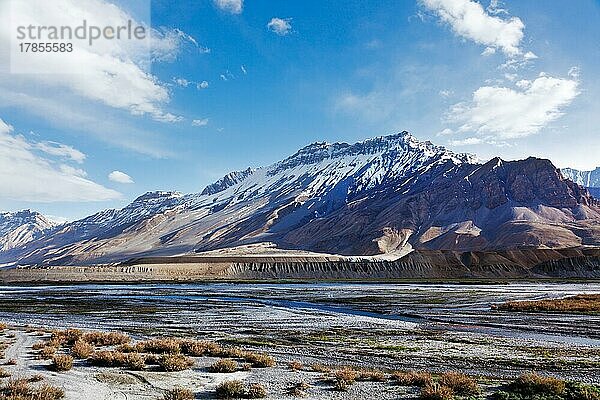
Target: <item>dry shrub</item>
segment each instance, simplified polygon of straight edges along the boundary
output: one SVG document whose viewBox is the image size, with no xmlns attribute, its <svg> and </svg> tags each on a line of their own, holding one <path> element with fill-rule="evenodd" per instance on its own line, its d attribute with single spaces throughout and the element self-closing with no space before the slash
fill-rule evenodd
<svg viewBox="0 0 600 400">
<path fill-rule="evenodd" d="M 194 394 L 191 390 L 182 388 L 177 388 L 170 390 L 163 396 L 163 400 L 191 400 L 195 399 L 195 395 Z"/>
<path fill-rule="evenodd" d="M 32 345 L 32 350 L 40 350 L 45 347 L 47 346 L 47 342 L 43 341 L 38 341 Z"/>
<path fill-rule="evenodd" d="M 419 399 L 424 400 L 452 400 L 454 397 L 454 393 L 451 388 L 437 383 L 433 383 L 425 386 L 422 389 L 419 396 Z"/>
<path fill-rule="evenodd" d="M 341 391 L 346 391 L 350 385 L 354 384 L 358 376 L 358 372 L 353 369 L 349 367 L 345 367 L 335 370 L 333 376 L 334 378 L 334 390 Z"/>
<path fill-rule="evenodd" d="M 136 351 L 143 353 L 166 354 L 175 354 L 180 353 L 181 349 L 180 345 L 180 341 L 175 339 L 169 338 L 162 338 L 158 339 L 154 339 L 140 342 L 135 345 Z"/>
<path fill-rule="evenodd" d="M 315 363 L 310 366 L 310 367 L 313 372 L 325 373 L 329 373 L 331 371 L 331 367 L 323 365 L 318 363 Z"/>
<path fill-rule="evenodd" d="M 0 368 L 0 378 L 6 378 L 11 376 L 11 373 L 10 373 L 1 367 Z"/>
<path fill-rule="evenodd" d="M 405 386 L 415 386 L 424 387 L 433 383 L 431 374 L 427 372 L 423 371 L 396 371 L 392 374 L 392 378 L 398 385 Z"/>
<path fill-rule="evenodd" d="M 5 365 L 17 365 L 17 363 L 18 363 L 16 359 L 12 358 L 8 360 L 5 363 Z"/>
<path fill-rule="evenodd" d="M 383 382 L 387 380 L 386 374 L 380 370 L 372 369 L 358 369 L 358 375 L 356 378 L 357 381 Z"/>
<path fill-rule="evenodd" d="M 552 299 L 532 301 L 510 301 L 495 307 L 497 309 L 507 311 L 520 311 L 543 312 L 558 312 L 595 313 L 600 312 L 600 294 L 582 294 L 559 299 Z"/>
<path fill-rule="evenodd" d="M 243 352 L 240 358 L 243 358 L 246 362 L 251 363 L 253 367 L 261 368 L 272 367 L 276 364 L 274 358 L 266 354 L 261 353 L 247 352 Z"/>
<path fill-rule="evenodd" d="M 8 328 L 8 325 L 6 323 L 0 322 L 0 332 L 2 332 Z"/>
<path fill-rule="evenodd" d="M 95 350 L 94 346 L 87 342 L 82 340 L 77 340 L 73 345 L 71 349 L 71 354 L 76 358 L 81 359 L 85 359 L 89 357 Z"/>
<path fill-rule="evenodd" d="M 56 355 L 58 356 L 54 356 L 52 360 L 52 364 L 50 365 L 50 369 L 59 372 L 69 371 L 73 366 L 73 357 L 69 355 Z"/>
<path fill-rule="evenodd" d="M 136 345 L 134 345 L 127 343 L 128 344 L 123 344 L 118 346 L 115 350 L 119 352 L 126 353 L 138 352 L 137 351 Z"/>
<path fill-rule="evenodd" d="M 146 362 L 145 358 L 138 353 L 124 353 L 117 351 L 100 351 L 93 354 L 90 360 L 93 365 L 104 367 L 124 367 L 131 370 L 140 370 L 144 369 Z"/>
<path fill-rule="evenodd" d="M 255 399 L 264 398 L 268 395 L 267 394 L 266 388 L 262 385 L 257 383 L 254 383 L 249 385 L 248 390 L 247 388 L 245 397 L 249 399 Z"/>
<path fill-rule="evenodd" d="M 230 373 L 235 372 L 238 368 L 238 363 L 231 359 L 221 359 L 216 362 L 209 367 L 208 368 L 209 372 L 218 373 Z"/>
<path fill-rule="evenodd" d="M 240 369 L 243 371 L 250 371 L 252 368 L 252 364 L 248 363 L 243 363 L 240 365 Z"/>
<path fill-rule="evenodd" d="M 58 346 L 65 345 L 70 346 L 83 337 L 83 333 L 80 329 L 67 329 L 65 330 L 56 330 L 52 331 L 51 336 L 51 342 L 60 344 Z"/>
<path fill-rule="evenodd" d="M 565 381 L 551 377 L 546 377 L 538 375 L 534 373 L 529 373 L 522 375 L 509 385 L 509 390 L 513 392 L 518 393 L 525 397 L 531 397 L 543 395 L 561 395 L 565 390 Z"/>
<path fill-rule="evenodd" d="M 39 374 L 36 374 L 32 376 L 28 378 L 27 377 L 27 381 L 31 383 L 39 382 L 44 380 L 44 378 L 43 376 Z"/>
<path fill-rule="evenodd" d="M 42 385 L 36 388 L 29 387 L 29 382 L 25 379 L 11 380 L 4 386 L 0 387 L 0 399 L 15 400 L 61 400 L 64 396 L 64 390 L 48 385 Z"/>
<path fill-rule="evenodd" d="M 124 333 L 116 332 L 90 332 L 83 335 L 83 340 L 88 343 L 98 346 L 107 346 L 120 345 L 125 344 L 130 342 L 130 337 Z"/>
<path fill-rule="evenodd" d="M 216 355 L 220 353 L 222 349 L 217 343 L 212 342 L 208 341 L 192 340 L 182 340 L 180 343 L 180 348 L 182 353 L 190 356 L 197 357 L 208 355 Z"/>
<path fill-rule="evenodd" d="M 295 371 L 300 371 L 303 369 L 303 365 L 301 362 L 297 361 L 293 361 L 289 363 L 289 366 L 290 370 Z"/>
<path fill-rule="evenodd" d="M 480 389 L 475 379 L 472 378 L 464 374 L 457 372 L 447 372 L 442 374 L 440 378 L 439 383 L 444 386 L 451 388 L 454 393 L 461 396 L 474 396 L 480 393 Z"/>
<path fill-rule="evenodd" d="M 163 371 L 170 372 L 182 371 L 191 367 L 194 365 L 194 361 L 188 357 L 183 355 L 175 354 L 166 354 L 161 357 L 158 361 L 159 366 Z"/>
<path fill-rule="evenodd" d="M 225 381 L 218 385 L 216 389 L 216 397 L 220 399 L 228 399 L 243 398 L 245 395 L 245 390 L 244 386 L 242 382 L 238 380 L 232 380 L 230 381 Z"/>
<path fill-rule="evenodd" d="M 52 358 L 55 354 L 57 350 L 55 347 L 48 346 L 44 346 L 38 353 L 38 358 L 43 359 L 48 359 Z"/>
<path fill-rule="evenodd" d="M 298 397 L 303 397 L 307 395 L 306 391 L 310 388 L 310 385 L 303 381 L 294 385 L 287 390 L 288 394 Z"/>
</svg>

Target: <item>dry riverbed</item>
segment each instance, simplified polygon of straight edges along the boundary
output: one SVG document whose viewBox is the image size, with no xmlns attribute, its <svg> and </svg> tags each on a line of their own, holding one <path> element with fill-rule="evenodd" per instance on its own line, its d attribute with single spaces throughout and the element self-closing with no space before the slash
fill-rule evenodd
<svg viewBox="0 0 600 400">
<path fill-rule="evenodd" d="M 595 285 L 491 285 L 487 286 L 310 284 L 304 285 L 116 285 L 0 288 L 0 319 L 10 324 L 0 335 L 1 360 L 0 399 L 11 381 L 36 377 L 30 384 L 31 390 L 47 384 L 64 391 L 64 399 L 161 399 L 222 398 L 235 391 L 242 397 L 278 399 L 399 399 L 448 400 L 452 398 L 482 398 L 491 396 L 496 400 L 525 400 L 537 394 L 548 400 L 600 400 L 600 393 L 594 385 L 600 384 L 600 341 L 597 316 L 566 314 L 543 314 L 494 311 L 493 306 L 510 300 L 537 299 L 594 291 Z M 59 397 L 19 397 L 18 399 L 54 400 Z M 75 356 L 71 368 L 59 367 L 69 363 L 68 356 Z M 533 370 L 540 375 L 526 375 Z M 63 331 L 72 326 L 78 330 Z"/>
</svg>

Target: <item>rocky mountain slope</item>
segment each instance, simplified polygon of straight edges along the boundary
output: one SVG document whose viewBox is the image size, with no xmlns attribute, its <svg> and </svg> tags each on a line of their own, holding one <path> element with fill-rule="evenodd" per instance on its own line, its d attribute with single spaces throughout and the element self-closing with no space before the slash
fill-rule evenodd
<svg viewBox="0 0 600 400">
<path fill-rule="evenodd" d="M 30 210 L 25 210 L 17 212 L 0 212 L 0 251 L 5 251 L 23 246 L 27 243 L 39 238 L 43 235 L 51 232 L 58 224 L 49 220 L 41 214 Z"/>
<path fill-rule="evenodd" d="M 80 264 L 122 261 L 134 257 L 185 254 L 261 242 L 271 242 L 281 248 L 354 255 L 401 254 L 412 248 L 469 251 L 522 247 L 557 248 L 585 245 L 600 245 L 600 209 L 586 189 L 566 179 L 548 160 L 534 159 L 506 162 L 497 158 L 481 165 L 474 156 L 455 153 L 429 142 L 420 142 L 406 132 L 352 144 L 340 143 L 313 143 L 274 165 L 229 174 L 197 194 L 183 195 L 171 192 L 154 192 L 143 195 L 122 210 L 108 210 L 66 225 L 23 246 L 0 252 L 0 262 L 17 262 L 23 264 Z"/>
</svg>

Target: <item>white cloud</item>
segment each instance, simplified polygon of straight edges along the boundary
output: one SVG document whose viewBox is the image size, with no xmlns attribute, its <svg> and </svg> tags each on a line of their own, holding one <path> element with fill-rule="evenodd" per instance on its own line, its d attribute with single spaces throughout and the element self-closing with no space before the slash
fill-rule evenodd
<svg viewBox="0 0 600 400">
<path fill-rule="evenodd" d="M 242 12 L 243 8 L 243 0 L 214 0 L 215 5 L 222 10 L 234 14 L 239 14 Z"/>
<path fill-rule="evenodd" d="M 241 65 L 240 68 L 244 75 L 248 74 L 247 73 L 247 71 L 244 65 Z"/>
<path fill-rule="evenodd" d="M 485 56 L 489 56 L 494 54 L 496 53 L 496 49 L 492 47 L 486 47 L 481 54 L 481 55 Z"/>
<path fill-rule="evenodd" d="M 270 21 L 267 25 L 267 28 L 273 32 L 281 36 L 287 35 L 291 33 L 292 29 L 291 23 L 292 19 L 290 18 L 283 19 L 274 17 Z"/>
<path fill-rule="evenodd" d="M 471 103 L 460 103 L 453 106 L 446 116 L 447 122 L 457 124 L 459 132 L 469 132 L 476 133 L 481 136 L 502 139 L 512 139 L 528 136 L 538 132 L 549 123 L 559 118 L 563 113 L 564 108 L 570 104 L 578 94 L 578 81 L 569 79 L 553 78 L 543 73 L 528 86 L 517 90 L 505 87 L 482 87 L 474 91 Z"/>
<path fill-rule="evenodd" d="M 0 198 L 9 200 L 39 202 L 98 201 L 112 200 L 120 197 L 120 193 L 102 186 L 86 178 L 85 171 L 63 164 L 59 164 L 54 160 L 36 153 L 39 143 L 31 142 L 27 140 L 21 135 L 12 134 L 13 129 L 0 119 L 0 171 Z"/>
<path fill-rule="evenodd" d="M 481 138 L 473 137 L 468 137 L 470 138 L 451 140 L 450 139 L 449 144 L 455 146 L 460 146 L 475 145 L 483 143 L 483 141 Z"/>
<path fill-rule="evenodd" d="M 184 78 L 173 78 L 173 82 L 177 85 L 182 87 L 186 87 L 189 86 L 190 83 L 191 82 Z"/>
<path fill-rule="evenodd" d="M 208 125 L 209 119 L 207 118 L 203 118 L 205 119 L 196 119 L 192 121 L 192 126 L 195 126 L 200 127 Z"/>
<path fill-rule="evenodd" d="M 109 173 L 108 178 L 109 180 L 117 183 L 128 184 L 133 184 L 134 182 L 132 178 L 127 174 L 123 172 L 116 170 Z"/>
<path fill-rule="evenodd" d="M 454 132 L 453 130 L 449 128 L 445 128 L 436 135 L 439 136 L 446 136 L 454 134 Z"/>
<path fill-rule="evenodd" d="M 159 31 L 147 28 L 150 33 L 147 40 L 104 40 L 96 42 L 93 46 L 75 44 L 78 50 L 68 54 L 59 53 L 53 54 L 47 53 L 42 57 L 29 58 L 25 69 L 18 69 L 22 73 L 43 71 L 47 73 L 33 73 L 26 75 L 27 87 L 30 94 L 42 87 L 55 98 L 57 89 L 64 90 L 63 94 L 67 93 L 114 108 L 126 110 L 134 115 L 147 115 L 159 121 L 172 122 L 164 108 L 170 100 L 170 94 L 166 86 L 146 70 L 151 61 L 174 59 L 184 42 L 195 41 L 188 35 L 178 30 L 164 30 Z M 0 14 L 10 15 L 12 21 L 18 21 L 24 25 L 30 24 L 48 26 L 79 26 L 84 19 L 88 25 L 105 26 L 126 26 L 130 20 L 137 24 L 136 19 L 122 9 L 106 0 L 57 0 L 50 2 L 43 0 L 30 0 L 25 2 L 21 1 L 4 2 L 0 6 Z M 11 24 L 4 23 L 0 29 L 0 42 L 9 43 Z M 15 88 L 10 81 L 7 86 Z M 0 54 L 3 59 L 8 54 Z"/>
<path fill-rule="evenodd" d="M 518 78 L 518 74 L 505 73 L 504 75 L 505 79 L 509 80 L 509 81 L 513 82 Z"/>
<path fill-rule="evenodd" d="M 424 5 L 438 15 L 443 22 L 448 23 L 454 32 L 460 36 L 487 47 L 500 50 L 509 56 L 515 56 L 521 53 L 520 44 L 524 35 L 523 31 L 525 26 L 519 18 L 515 17 L 504 19 L 486 12 L 480 3 L 470 0 L 420 0 Z M 488 54 L 492 50 L 486 50 Z"/>
<path fill-rule="evenodd" d="M 201 82 L 197 84 L 197 88 L 198 90 L 205 89 L 209 87 L 209 82 L 204 80 L 204 81 Z"/>
<path fill-rule="evenodd" d="M 531 86 L 531 81 L 527 80 L 520 80 L 515 83 L 515 85 L 518 87 L 522 89 L 526 89 Z"/>
<path fill-rule="evenodd" d="M 44 142 L 40 142 L 35 145 L 36 148 L 50 155 L 68 159 L 74 161 L 78 163 L 83 163 L 86 157 L 86 155 L 80 151 L 70 146 L 63 144 L 55 142 L 46 141 Z"/>
<path fill-rule="evenodd" d="M 447 98 L 453 95 L 453 91 L 451 90 L 440 90 L 438 93 L 441 97 L 446 98 Z"/>
<path fill-rule="evenodd" d="M 224 81 L 228 81 L 228 79 L 224 74 L 220 74 L 220 78 Z"/>
</svg>

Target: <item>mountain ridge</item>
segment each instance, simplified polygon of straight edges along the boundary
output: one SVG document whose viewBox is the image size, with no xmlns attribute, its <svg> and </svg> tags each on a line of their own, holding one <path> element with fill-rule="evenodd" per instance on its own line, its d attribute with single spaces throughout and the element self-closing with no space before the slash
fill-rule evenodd
<svg viewBox="0 0 600 400">
<path fill-rule="evenodd" d="M 271 242 L 282 248 L 351 255 L 404 254 L 412 249 L 481 250 L 525 246 L 548 248 L 584 245 L 600 245 L 600 211 L 596 200 L 582 187 L 566 179 L 550 161 L 531 157 L 525 160 L 504 161 L 497 157 L 483 164 L 473 155 L 456 153 L 430 142 L 420 141 L 404 131 L 391 135 L 377 137 L 353 144 L 316 142 L 304 147 L 285 159 L 265 167 L 229 173 L 199 193 L 148 192 L 120 210 L 105 210 L 35 238 L 23 246 L 0 251 L 0 262 L 30 264 L 65 264 L 117 262 L 134 257 L 180 255 L 261 242 Z"/>
</svg>

